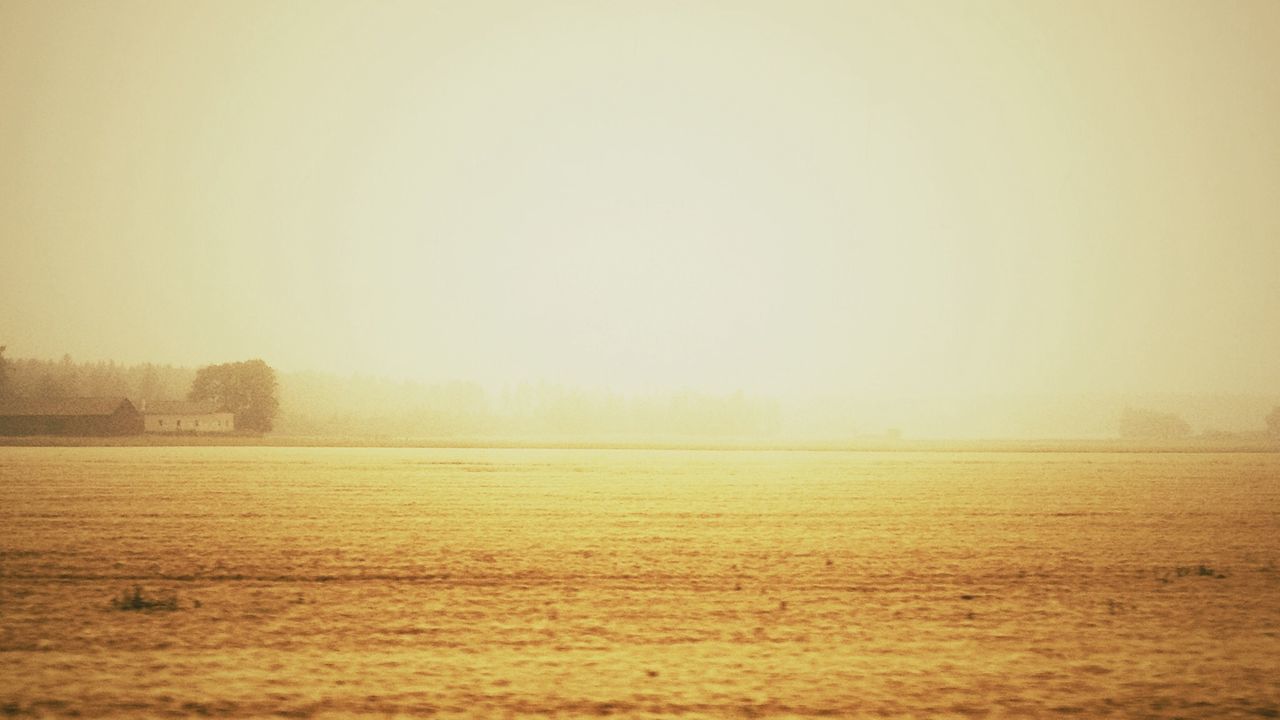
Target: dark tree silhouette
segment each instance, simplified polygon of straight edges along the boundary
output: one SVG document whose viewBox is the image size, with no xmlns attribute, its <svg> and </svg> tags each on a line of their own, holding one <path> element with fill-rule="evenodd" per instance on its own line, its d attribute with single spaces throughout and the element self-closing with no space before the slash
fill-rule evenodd
<svg viewBox="0 0 1280 720">
<path fill-rule="evenodd" d="M 261 359 L 207 366 L 198 370 L 187 397 L 192 401 L 213 401 L 221 411 L 234 413 L 237 429 L 259 432 L 270 432 L 278 409 L 276 372 Z"/>
</svg>

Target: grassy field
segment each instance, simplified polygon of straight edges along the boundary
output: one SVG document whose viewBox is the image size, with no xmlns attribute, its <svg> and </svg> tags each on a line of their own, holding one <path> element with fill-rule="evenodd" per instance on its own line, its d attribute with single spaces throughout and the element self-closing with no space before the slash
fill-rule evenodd
<svg viewBox="0 0 1280 720">
<path fill-rule="evenodd" d="M 1278 717 L 1280 705 L 1280 456 L 1274 453 L 910 452 L 194 447 L 6 447 L 0 455 L 0 714 L 16 716 L 346 716 L 1021 717 Z"/>
<path fill-rule="evenodd" d="M 100 437 L 64 436 L 0 436 L 0 447 L 225 447 L 441 449 L 664 450 L 860 452 L 962 452 L 1037 453 L 1054 452 L 1077 453 L 1280 453 L 1280 440 L 1260 433 L 1225 436 L 1197 436 L 1185 438 L 1136 440 L 1115 438 L 1057 439 L 974 439 L 966 440 L 898 439 L 871 437 L 839 440 L 757 439 L 711 438 L 699 440 L 686 437 L 658 438 L 602 437 L 598 438 L 453 436 L 433 437 L 340 437 L 268 434 L 150 434 Z"/>
</svg>

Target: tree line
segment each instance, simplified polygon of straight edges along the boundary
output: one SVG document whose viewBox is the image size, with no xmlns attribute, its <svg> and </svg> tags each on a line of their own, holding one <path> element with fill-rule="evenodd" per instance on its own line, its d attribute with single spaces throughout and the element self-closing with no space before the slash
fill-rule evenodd
<svg viewBox="0 0 1280 720">
<path fill-rule="evenodd" d="M 1172 440 L 1190 438 L 1193 433 L 1190 423 L 1176 413 L 1158 411 L 1149 409 L 1128 407 L 1123 410 L 1119 418 L 1118 429 L 1120 437 L 1127 439 L 1152 440 Z M 1275 406 L 1263 420 L 1266 434 L 1274 439 L 1280 440 L 1280 406 Z M 1216 433 L 1208 432 L 1205 436 L 1212 436 Z M 1225 433 L 1221 436 L 1230 436 Z"/>
<path fill-rule="evenodd" d="M 535 440 L 560 438 L 630 440 L 758 438 L 775 437 L 781 426 L 781 413 L 777 402 L 740 393 L 717 394 L 688 392 L 630 395 L 604 390 L 592 390 L 544 382 L 518 383 L 490 389 L 473 382 L 426 383 L 357 375 L 341 376 L 318 373 L 295 373 L 281 376 L 282 431 L 300 435 L 384 437 L 494 437 Z"/>
<path fill-rule="evenodd" d="M 153 364 L 123 365 L 112 362 L 77 363 L 67 355 L 59 360 L 7 359 L 0 345 L 0 399 L 6 396 L 48 398 L 100 396 L 125 396 L 139 406 L 148 401 L 182 399 L 209 401 L 236 414 L 237 429 L 309 436 L 384 438 L 445 437 L 543 439 L 677 439 L 776 438 L 782 431 L 782 412 L 777 402 L 740 393 L 716 394 L 685 392 L 628 395 L 541 383 L 522 383 L 491 390 L 470 382 L 423 383 L 360 375 L 340 376 L 305 371 L 279 375 L 262 360 L 218 364 L 196 369 Z M 1175 413 L 1139 408 L 1124 409 L 1113 428 L 1122 438 L 1174 440 L 1193 436 L 1191 424 Z M 1267 434 L 1280 442 L 1280 405 L 1260 419 Z M 1216 433 L 1210 430 L 1203 436 L 1244 436 L 1240 433 Z"/>
<path fill-rule="evenodd" d="M 68 355 L 58 360 L 4 359 L 0 352 L 0 395 L 35 398 L 124 396 L 141 408 L 147 401 L 185 399 L 214 402 L 220 409 L 235 412 L 237 429 L 295 435 L 382 438 L 468 437 L 613 439 L 754 438 L 775 436 L 782 424 L 778 403 L 740 393 L 718 394 L 686 392 L 627 395 L 606 391 L 594 391 L 548 383 L 522 383 L 491 391 L 471 382 L 424 383 L 358 375 L 347 376 L 302 372 L 279 375 L 262 360 L 212 365 L 197 369 L 154 364 L 124 365 L 112 362 L 77 363 Z"/>
<path fill-rule="evenodd" d="M 236 429 L 252 432 L 272 431 L 279 408 L 275 371 L 261 359 L 212 365 L 196 369 L 146 363 L 128 366 L 109 361 L 85 363 L 77 363 L 67 354 L 59 360 L 9 359 L 5 357 L 5 347 L 0 345 L 0 398 L 60 399 L 82 397 L 126 397 L 138 408 L 151 401 L 183 399 L 210 403 L 219 411 L 235 413 Z"/>
</svg>

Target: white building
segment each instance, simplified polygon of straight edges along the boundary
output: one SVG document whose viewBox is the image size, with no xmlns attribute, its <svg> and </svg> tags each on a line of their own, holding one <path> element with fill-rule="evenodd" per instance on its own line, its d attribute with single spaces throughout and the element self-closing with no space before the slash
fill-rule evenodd
<svg viewBox="0 0 1280 720">
<path fill-rule="evenodd" d="M 212 403 L 181 401 L 153 401 L 142 403 L 141 410 L 144 420 L 144 431 L 150 433 L 228 433 L 234 431 L 234 414 L 229 412 L 219 412 Z"/>
</svg>

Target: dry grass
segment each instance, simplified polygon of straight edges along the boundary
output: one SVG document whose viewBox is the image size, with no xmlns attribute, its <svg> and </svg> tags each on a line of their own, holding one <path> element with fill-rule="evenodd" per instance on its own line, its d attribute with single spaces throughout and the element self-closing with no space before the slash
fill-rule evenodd
<svg viewBox="0 0 1280 720">
<path fill-rule="evenodd" d="M 911 454 L 211 448 L 8 448 L 0 457 L 0 706 L 22 716 L 461 717 L 1050 717 L 1257 718 L 1280 712 L 1280 611 L 1279 456 L 1255 454 Z M 111 594 L 121 611 L 100 611 Z"/>
</svg>

